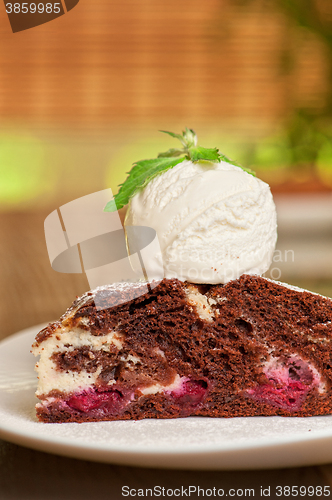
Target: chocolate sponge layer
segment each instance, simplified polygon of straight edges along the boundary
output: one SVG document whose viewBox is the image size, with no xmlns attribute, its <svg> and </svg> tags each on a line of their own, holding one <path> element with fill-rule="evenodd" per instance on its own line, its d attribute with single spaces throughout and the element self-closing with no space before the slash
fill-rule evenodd
<svg viewBox="0 0 332 500">
<path fill-rule="evenodd" d="M 38 395 L 41 401 L 37 406 L 37 414 L 40 420 L 47 422 L 115 420 L 120 419 L 169 418 L 192 415 L 219 417 L 266 415 L 308 416 L 332 413 L 331 381 L 332 377 L 332 300 L 256 276 L 244 276 L 225 285 L 195 285 L 174 279 L 162 281 L 158 286 L 141 296 L 135 298 L 138 284 L 117 290 L 113 286 L 90 292 L 75 301 L 59 321 L 51 324 L 37 335 L 35 345 L 39 348 L 51 337 L 79 327 L 93 337 L 105 336 L 115 330 L 121 339 L 121 347 L 112 346 L 107 350 L 96 350 L 88 346 L 76 347 L 72 345 L 50 353 L 56 371 L 77 374 L 84 371 L 95 375 L 93 384 L 68 391 L 53 390 Z M 97 310 L 94 303 L 97 293 L 104 302 L 105 309 Z M 113 306 L 118 292 L 127 302 Z"/>
</svg>

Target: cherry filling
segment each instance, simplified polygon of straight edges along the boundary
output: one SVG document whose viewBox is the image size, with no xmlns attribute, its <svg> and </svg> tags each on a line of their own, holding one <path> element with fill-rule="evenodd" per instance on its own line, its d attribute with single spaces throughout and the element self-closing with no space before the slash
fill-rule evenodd
<svg viewBox="0 0 332 500">
<path fill-rule="evenodd" d="M 191 406 L 195 406 L 202 402 L 207 392 L 207 382 L 203 380 L 187 380 L 182 383 L 180 388 L 170 393 L 172 397 L 176 399 L 178 403 L 186 404 Z"/>
<path fill-rule="evenodd" d="M 67 406 L 74 410 L 92 415 L 101 414 L 105 415 L 109 414 L 114 415 L 119 414 L 124 407 L 133 399 L 134 393 L 133 391 L 120 390 L 116 389 L 102 390 L 93 388 L 74 394 L 66 401 Z M 202 402 L 207 392 L 207 383 L 203 380 L 194 380 L 184 379 L 180 387 L 172 392 L 164 392 L 183 407 L 183 412 L 189 412 Z"/>
<path fill-rule="evenodd" d="M 310 389 L 318 385 L 320 380 L 314 373 L 312 369 L 308 363 L 301 359 L 294 356 L 286 359 L 275 358 L 266 366 L 264 371 L 269 383 L 262 384 L 246 392 L 254 399 L 288 411 L 294 411 L 300 409 L 301 405 Z"/>
<path fill-rule="evenodd" d="M 273 406 L 287 410 L 298 410 L 300 407 L 304 398 L 308 391 L 307 387 L 300 383 L 290 383 L 288 386 L 279 388 L 274 386 L 272 382 L 272 384 L 267 384 L 260 386 L 251 393 L 254 399 L 267 403 Z"/>
<path fill-rule="evenodd" d="M 116 390 L 112 390 L 105 392 L 98 392 L 93 389 L 72 395 L 68 401 L 67 399 L 67 405 L 74 409 L 85 413 L 90 412 L 94 410 L 101 410 L 111 413 L 118 410 L 122 405 L 124 399 L 123 395 L 120 391 Z"/>
</svg>

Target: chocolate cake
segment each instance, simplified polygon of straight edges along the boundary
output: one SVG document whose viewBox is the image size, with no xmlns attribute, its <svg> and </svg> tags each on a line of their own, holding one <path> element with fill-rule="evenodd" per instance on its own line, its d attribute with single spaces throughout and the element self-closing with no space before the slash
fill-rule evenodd
<svg viewBox="0 0 332 500">
<path fill-rule="evenodd" d="M 239 278 L 224 285 L 196 285 L 174 279 L 165 279 L 147 293 L 137 297 L 137 290 L 142 284 L 121 284 L 102 287 L 87 293 L 77 300 L 57 322 L 50 324 L 37 335 L 32 352 L 41 356 L 36 366 L 39 376 L 37 414 L 40 420 L 46 422 L 78 422 L 129 419 L 183 417 L 187 416 L 232 417 L 265 415 L 304 416 L 332 414 L 332 353 L 330 345 L 332 338 L 332 301 L 316 294 L 257 276 L 243 275 Z M 104 309 L 95 308 L 95 300 L 98 295 L 98 304 L 104 303 Z M 116 306 L 119 293 L 123 302 Z"/>
</svg>

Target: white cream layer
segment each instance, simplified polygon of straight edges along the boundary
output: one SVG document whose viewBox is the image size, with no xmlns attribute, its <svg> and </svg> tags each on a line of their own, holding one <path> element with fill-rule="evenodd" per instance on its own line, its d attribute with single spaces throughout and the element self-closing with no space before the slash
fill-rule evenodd
<svg viewBox="0 0 332 500">
<path fill-rule="evenodd" d="M 56 365 L 50 357 L 56 352 L 70 352 L 78 348 L 86 346 L 95 351 L 101 350 L 108 352 L 111 346 L 115 346 L 120 351 L 123 346 L 122 336 L 118 332 L 113 331 L 106 335 L 102 336 L 94 336 L 87 331 L 78 328 L 70 329 L 63 327 L 57 330 L 52 336 L 48 338 L 39 345 L 33 347 L 32 351 L 35 356 L 40 356 L 40 360 L 36 363 L 35 370 L 37 371 L 39 381 L 36 396 L 50 393 L 50 391 L 57 390 L 61 392 L 79 392 L 95 385 L 102 369 L 100 366 L 93 374 L 83 370 L 79 372 L 58 370 Z M 183 381 L 179 375 L 176 375 L 172 383 L 166 386 L 159 384 L 152 384 L 141 391 L 143 395 L 152 394 L 179 389 Z M 120 358 L 124 363 L 127 369 L 131 371 L 134 365 L 140 362 L 140 357 L 129 354 Z M 165 357 L 164 352 L 157 348 L 155 351 L 157 357 Z M 113 385 L 116 381 L 112 378 L 107 385 Z"/>
<path fill-rule="evenodd" d="M 195 286 L 191 286 L 189 285 L 186 289 L 186 294 L 188 303 L 195 308 L 198 315 L 202 320 L 206 320 L 210 322 L 214 319 L 214 311 L 211 306 L 217 304 L 213 299 L 209 299 L 204 295 L 199 292 Z"/>
<path fill-rule="evenodd" d="M 173 381 L 170 385 L 164 386 L 158 383 L 149 386 L 140 390 L 143 395 L 156 394 L 160 392 L 171 392 L 180 389 L 184 381 L 187 380 L 187 377 L 180 377 L 177 373 Z"/>
<path fill-rule="evenodd" d="M 39 345 L 32 348 L 32 351 L 35 356 L 40 356 L 39 360 L 36 364 L 35 368 L 38 374 L 39 383 L 36 395 L 46 394 L 53 390 L 68 392 L 75 390 L 80 390 L 92 385 L 96 382 L 101 370 L 101 366 L 95 373 L 89 373 L 84 370 L 79 372 L 65 371 L 58 370 L 55 363 L 50 359 L 53 354 L 57 352 L 69 352 L 85 346 L 95 351 L 102 350 L 108 352 L 112 345 L 121 350 L 122 346 L 121 335 L 115 331 L 112 331 L 106 335 L 100 336 L 93 336 L 90 332 L 77 328 L 68 330 L 64 327 L 62 327 Z M 109 381 L 111 385 L 115 381 Z"/>
</svg>

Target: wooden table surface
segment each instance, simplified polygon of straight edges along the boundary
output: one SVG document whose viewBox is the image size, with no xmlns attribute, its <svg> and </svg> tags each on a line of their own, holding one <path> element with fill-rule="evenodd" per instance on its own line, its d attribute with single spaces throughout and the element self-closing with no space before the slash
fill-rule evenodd
<svg viewBox="0 0 332 500">
<path fill-rule="evenodd" d="M 126 485 L 137 490 L 159 486 L 167 488 L 188 488 L 189 484 L 205 488 L 235 488 L 255 488 L 255 497 L 260 496 L 260 487 L 271 487 L 271 498 L 286 498 L 274 495 L 276 485 L 287 486 L 323 486 L 332 485 L 332 464 L 298 468 L 262 471 L 191 471 L 185 470 L 162 470 L 94 463 L 40 452 L 0 440 L 0 500 L 33 499 L 77 499 L 84 500 L 92 497 L 98 500 L 124 498 L 121 493 L 121 488 Z M 45 245 L 43 222 L 48 213 L 0 213 L 0 286 L 1 290 L 0 313 L 0 339 L 28 327 L 55 319 L 60 315 L 76 296 L 87 290 L 88 284 L 84 275 L 69 275 L 56 273 L 51 269 Z M 314 495 L 301 498 L 318 498 L 320 495 Z M 193 493 L 191 498 L 198 498 Z"/>
</svg>

